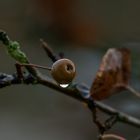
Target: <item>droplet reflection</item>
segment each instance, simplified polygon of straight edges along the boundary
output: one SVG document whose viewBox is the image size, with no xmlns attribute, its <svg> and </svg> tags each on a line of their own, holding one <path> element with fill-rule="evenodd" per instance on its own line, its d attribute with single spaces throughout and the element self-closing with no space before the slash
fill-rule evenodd
<svg viewBox="0 0 140 140">
<path fill-rule="evenodd" d="M 63 88 L 66 88 L 70 85 L 68 84 L 61 84 L 59 85 Z"/>
</svg>

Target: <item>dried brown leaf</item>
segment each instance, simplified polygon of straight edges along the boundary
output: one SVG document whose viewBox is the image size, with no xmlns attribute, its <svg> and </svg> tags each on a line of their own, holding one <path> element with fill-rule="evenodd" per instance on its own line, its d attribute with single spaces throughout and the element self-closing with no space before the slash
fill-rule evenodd
<svg viewBox="0 0 140 140">
<path fill-rule="evenodd" d="M 128 49 L 124 48 L 120 48 L 118 49 L 114 48 L 110 48 L 104 56 L 102 60 L 101 64 L 91 87 L 90 92 L 92 97 L 96 100 L 102 100 L 116 93 L 121 90 L 123 90 L 125 86 L 122 85 L 128 85 L 130 77 L 131 69 L 131 65 L 130 52 Z"/>
</svg>

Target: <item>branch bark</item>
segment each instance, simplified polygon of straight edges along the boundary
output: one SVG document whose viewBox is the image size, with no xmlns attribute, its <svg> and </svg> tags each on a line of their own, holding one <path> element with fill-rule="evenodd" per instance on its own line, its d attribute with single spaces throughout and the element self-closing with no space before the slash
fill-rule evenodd
<svg viewBox="0 0 140 140">
<path fill-rule="evenodd" d="M 136 118 L 117 110 L 101 102 L 96 101 L 91 97 L 89 89 L 86 85 L 80 84 L 72 84 L 70 85 L 66 88 L 62 88 L 51 79 L 45 75 L 42 75 L 39 70 L 35 68 L 28 64 L 30 64 L 26 55 L 20 49 L 20 45 L 16 42 L 12 42 L 14 41 L 10 40 L 6 33 L 2 31 L 0 31 L 0 39 L 3 43 L 3 44 L 7 46 L 7 49 L 9 49 L 9 54 L 17 61 L 22 64 L 24 63 L 27 65 L 24 65 L 24 66 L 28 72 L 28 74 L 23 74 L 17 70 L 17 73 L 11 75 L 3 73 L 0 73 L 0 88 L 1 88 L 12 85 L 19 84 L 39 84 L 48 87 L 73 98 L 86 104 L 87 104 L 88 109 L 89 108 L 93 115 L 94 121 L 100 130 L 101 127 L 100 134 L 102 134 L 112 126 L 117 121 L 124 123 L 140 128 L 140 119 Z M 96 119 L 96 114 L 95 108 L 97 108 L 101 111 L 109 115 L 110 116 L 114 116 L 116 117 L 112 124 L 107 126 L 106 129 L 104 126 L 107 121 L 112 119 L 108 119 L 103 125 L 97 120 Z M 56 61 L 60 58 L 57 58 L 50 47 L 42 40 L 41 39 L 42 45 L 48 56 L 54 63 Z M 22 76 L 19 75 L 21 74 Z"/>
<path fill-rule="evenodd" d="M 31 73 L 32 70 L 33 72 L 31 76 L 30 74 L 25 76 L 23 81 L 19 81 L 21 80 L 17 78 L 19 77 L 15 75 L 17 74 L 11 75 L 10 75 L 2 73 L 0 75 L 0 88 L 1 88 L 12 85 L 19 84 L 40 84 L 55 90 L 66 95 L 76 99 L 77 100 L 83 102 L 87 104 L 89 103 L 89 99 L 90 98 L 86 98 L 82 95 L 86 95 L 86 97 L 87 97 L 87 94 L 90 94 L 89 91 L 88 87 L 84 86 L 84 89 L 82 85 L 81 87 L 83 88 L 79 88 L 79 84 L 72 85 L 67 88 L 63 88 L 58 85 L 52 80 L 50 78 L 43 75 L 37 70 L 35 68 L 28 66 L 27 67 Z M 117 115 L 118 119 L 118 121 L 124 123 L 134 126 L 138 128 L 140 128 L 140 119 L 133 117 L 127 114 L 117 110 L 101 102 L 90 100 L 90 102 L 92 101 L 96 106 L 99 109 L 103 112 L 109 115 Z M 34 78 L 35 77 L 37 78 Z"/>
</svg>

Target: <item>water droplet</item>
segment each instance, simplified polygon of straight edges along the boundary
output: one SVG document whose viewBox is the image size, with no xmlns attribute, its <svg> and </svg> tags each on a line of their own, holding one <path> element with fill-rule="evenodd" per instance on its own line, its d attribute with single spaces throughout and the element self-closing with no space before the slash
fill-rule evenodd
<svg viewBox="0 0 140 140">
<path fill-rule="evenodd" d="M 63 88 L 66 88 L 70 85 L 68 84 L 61 84 L 59 85 Z"/>
</svg>

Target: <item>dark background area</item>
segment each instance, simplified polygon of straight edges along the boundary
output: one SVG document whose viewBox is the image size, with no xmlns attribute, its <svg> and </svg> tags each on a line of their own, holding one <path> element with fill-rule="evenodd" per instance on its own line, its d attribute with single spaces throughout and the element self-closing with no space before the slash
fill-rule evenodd
<svg viewBox="0 0 140 140">
<path fill-rule="evenodd" d="M 27 1 L 9 0 L 0 0 L 0 28 L 6 31 L 11 38 L 11 39 L 19 41 L 23 49 L 27 54 L 31 62 L 37 64 L 51 66 L 51 62 L 40 47 L 39 39 L 43 37 L 57 53 L 63 51 L 68 59 L 69 58 L 75 62 L 77 70 L 76 82 L 85 83 L 90 86 L 94 78 L 102 58 L 107 49 L 111 47 L 128 47 L 132 52 L 132 74 L 131 83 L 136 89 L 140 91 L 139 82 L 140 84 L 140 65 L 139 61 L 140 57 L 140 7 L 140 1 L 136 0 L 119 0 L 115 1 L 109 0 L 89 0 L 85 1 L 81 0 L 73 0 L 69 1 L 61 0 L 31 0 Z M 34 86 L 30 85 L 19 85 L 5 88 L 0 90 L 0 139 L 5 140 L 55 140 L 59 139 L 76 140 L 92 140 L 97 138 L 97 131 L 96 127 L 92 122 L 92 117 L 88 109 L 84 107 L 81 103 L 64 95 L 46 87 L 39 85 Z M 115 95 L 104 101 L 106 104 L 125 112 L 138 118 L 140 118 L 140 100 L 130 93 L 128 92 L 122 92 L 122 93 Z M 109 131 L 123 136 L 130 140 L 135 139 L 140 133 L 140 129 L 135 128 L 121 123 L 118 123 Z M 3 45 L 0 43 L 0 61 L 1 65 L 0 72 L 15 73 L 15 61 L 8 56 Z M 44 73 L 49 74 L 47 71 L 41 71 Z"/>
</svg>

